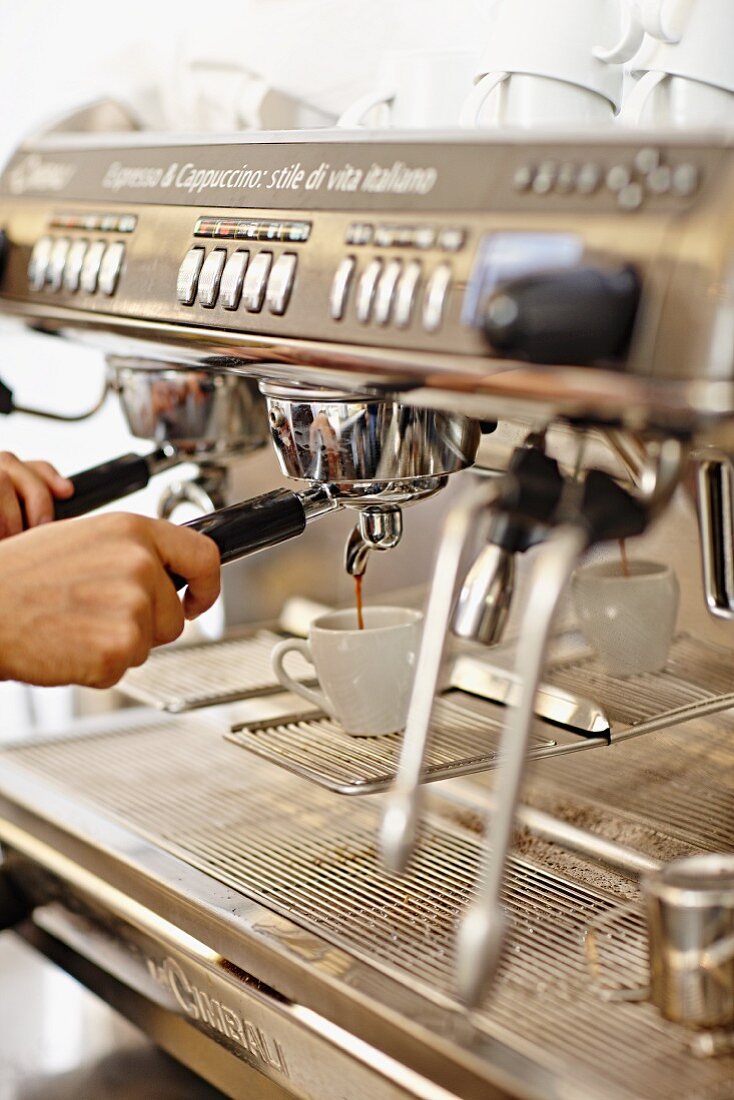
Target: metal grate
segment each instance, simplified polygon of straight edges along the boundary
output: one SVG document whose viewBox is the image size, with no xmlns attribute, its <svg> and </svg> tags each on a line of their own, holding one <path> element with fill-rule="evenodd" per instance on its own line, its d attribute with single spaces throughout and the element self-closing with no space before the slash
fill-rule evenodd
<svg viewBox="0 0 734 1100">
<path fill-rule="evenodd" d="M 119 690 L 138 701 L 171 713 L 178 713 L 215 704 L 283 691 L 273 674 L 271 663 L 271 653 L 274 646 L 283 637 L 267 630 L 261 630 L 249 637 L 161 650 L 153 654 L 143 666 L 129 671 L 119 685 Z M 299 654 L 293 654 L 289 669 L 295 678 L 313 683 L 313 670 Z"/>
<path fill-rule="evenodd" d="M 402 741 L 402 733 L 375 737 L 360 737 L 347 735 L 337 722 L 321 712 L 273 717 L 264 721 L 237 723 L 226 737 L 230 741 L 313 782 L 341 794 L 366 794 L 383 790 L 390 785 L 396 773 Z M 432 720 L 432 738 L 424 776 L 426 782 L 482 771 L 495 766 L 503 719 L 503 708 L 454 690 L 437 699 Z M 551 729 L 538 723 L 532 739 L 531 756 L 537 756 L 561 749 L 562 745 L 551 736 Z M 579 738 L 559 733 L 563 745 L 571 744 Z"/>
<path fill-rule="evenodd" d="M 472 832 L 430 816 L 409 875 L 397 878 L 383 874 L 374 845 L 382 799 L 342 800 L 253 758 L 238 772 L 213 720 L 187 717 L 134 726 L 108 734 L 10 750 L 14 760 L 149 838 L 152 842 L 236 890 L 257 900 L 441 1004 L 453 998 L 452 965 L 455 922 L 472 889 L 478 861 L 478 837 Z M 516 858 L 511 861 L 504 898 L 514 929 L 492 1000 L 473 1017 L 476 1026 L 557 1073 L 565 1095 L 637 1100 L 725 1100 L 734 1096 L 734 1057 L 700 1061 L 688 1051 L 688 1031 L 662 1020 L 649 1004 L 605 1003 L 592 984 L 584 952 L 585 932 L 617 902 L 557 870 Z M 616 762 L 634 745 L 605 754 L 600 783 L 614 778 Z M 720 759 L 734 760 L 730 727 L 719 731 L 716 746 Z M 633 938 L 627 960 L 625 940 L 619 944 L 619 966 L 638 966 L 639 939 Z M 638 743 L 652 754 L 659 734 Z M 593 755 L 577 760 L 587 769 L 599 759 Z"/>
<path fill-rule="evenodd" d="M 601 705 L 611 724 L 613 736 L 638 734 L 734 706 L 734 650 L 698 640 L 687 634 L 679 634 L 674 641 L 665 668 L 659 672 L 620 677 L 607 673 L 599 659 L 591 655 L 552 664 L 544 678 L 550 683 L 568 690 L 579 690 L 583 685 L 583 693 Z"/>
<path fill-rule="evenodd" d="M 579 715 L 585 710 L 605 719 L 611 727 L 612 740 L 621 740 L 734 706 L 734 652 L 681 634 L 675 640 L 667 665 L 661 672 L 621 678 L 607 673 L 596 658 L 587 652 L 552 662 L 544 681 L 552 688 L 563 690 Z M 238 723 L 227 736 L 229 741 L 330 790 L 348 795 L 373 793 L 387 788 L 395 778 L 403 734 L 369 738 L 347 736 L 335 720 L 309 710 Z M 506 712 L 504 707 L 455 689 L 437 698 L 432 721 L 432 736 L 423 777 L 424 783 L 489 770 L 497 766 L 499 741 Z M 583 721 L 575 731 L 537 722 L 529 756 L 534 759 L 565 755 L 608 744 L 607 736 L 590 736 L 579 731 L 594 725 Z M 484 663 L 472 656 L 473 690 L 480 693 L 502 686 L 502 670 L 497 669 L 498 678 L 480 674 Z M 596 707 L 584 706 L 584 696 L 593 698 Z M 458 681 L 464 687 L 470 679 L 463 675 Z"/>
</svg>

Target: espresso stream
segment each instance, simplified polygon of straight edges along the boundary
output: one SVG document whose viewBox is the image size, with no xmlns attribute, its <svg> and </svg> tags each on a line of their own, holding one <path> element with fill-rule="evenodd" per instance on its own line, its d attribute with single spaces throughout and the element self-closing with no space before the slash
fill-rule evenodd
<svg viewBox="0 0 734 1100">
<path fill-rule="evenodd" d="M 364 630 L 363 601 L 362 592 L 363 574 L 354 576 L 356 606 L 358 629 Z"/>
<path fill-rule="evenodd" d="M 629 564 L 626 547 L 626 539 L 620 539 L 619 542 L 621 557 L 622 575 L 628 578 L 630 574 Z"/>
</svg>

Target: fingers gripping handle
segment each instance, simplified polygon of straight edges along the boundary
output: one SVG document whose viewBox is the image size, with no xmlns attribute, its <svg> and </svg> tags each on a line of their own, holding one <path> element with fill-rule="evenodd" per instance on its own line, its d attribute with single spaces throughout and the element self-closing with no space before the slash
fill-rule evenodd
<svg viewBox="0 0 734 1100">
<path fill-rule="evenodd" d="M 222 565 L 300 535 L 306 527 L 306 511 L 300 496 L 292 491 L 280 489 L 217 511 L 183 525 L 209 536 L 218 546 Z M 181 589 L 187 584 L 186 579 L 176 574 L 171 575 L 176 588 Z"/>
<path fill-rule="evenodd" d="M 308 641 L 301 639 L 289 639 L 277 644 L 272 653 L 272 666 L 278 682 L 289 691 L 300 696 L 316 706 L 319 710 L 329 713 L 330 709 L 323 693 L 308 686 L 293 678 L 285 668 L 285 657 L 292 652 L 299 652 L 309 663 L 313 664 L 313 659 Z"/>
</svg>

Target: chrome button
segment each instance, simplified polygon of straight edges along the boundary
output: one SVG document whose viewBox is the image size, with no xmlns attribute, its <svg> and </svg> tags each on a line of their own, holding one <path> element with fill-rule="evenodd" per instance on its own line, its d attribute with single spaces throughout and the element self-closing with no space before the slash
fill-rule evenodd
<svg viewBox="0 0 734 1100">
<path fill-rule="evenodd" d="M 273 266 L 267 286 L 267 302 L 270 312 L 276 315 L 283 315 L 287 309 L 294 283 L 297 265 L 297 256 L 293 253 L 282 253 Z"/>
<path fill-rule="evenodd" d="M 70 292 L 75 292 L 79 289 L 82 267 L 87 250 L 88 242 L 82 239 L 78 239 L 73 241 L 70 247 L 64 270 L 63 281 L 63 285 L 64 289 Z"/>
<path fill-rule="evenodd" d="M 271 267 L 273 256 L 272 252 L 260 251 L 251 261 L 244 279 L 242 299 L 245 307 L 249 312 L 260 312 L 264 301 L 267 282 Z"/>
<path fill-rule="evenodd" d="M 70 245 L 69 239 L 64 238 L 60 238 L 55 240 L 52 246 L 51 253 L 46 273 L 46 281 L 51 290 L 57 291 L 61 288 L 63 277 L 64 269 Z"/>
<path fill-rule="evenodd" d="M 101 241 L 95 241 L 90 244 L 87 250 L 82 266 L 80 278 L 80 287 L 86 293 L 95 293 L 96 289 L 101 261 L 105 250 L 105 242 Z"/>
<path fill-rule="evenodd" d="M 442 323 L 447 295 L 451 283 L 452 273 L 450 266 L 445 263 L 435 269 L 428 282 L 424 298 L 422 319 L 424 328 L 429 332 L 433 332 L 439 329 Z"/>
<path fill-rule="evenodd" d="M 238 250 L 232 254 L 227 262 L 221 279 L 220 294 L 220 302 L 225 310 L 236 310 L 240 302 L 243 281 L 249 258 L 249 252 L 245 250 Z"/>
<path fill-rule="evenodd" d="M 227 255 L 226 249 L 214 249 L 206 258 L 201 268 L 198 281 L 198 298 L 201 305 L 206 308 L 213 308 L 216 303 L 219 294 L 220 282 Z"/>
<path fill-rule="evenodd" d="M 356 298 L 356 309 L 357 319 L 362 323 L 368 323 L 371 315 L 373 301 L 378 280 L 381 274 L 383 266 L 382 261 L 374 258 L 369 264 L 362 275 L 359 281 Z"/>
<path fill-rule="evenodd" d="M 397 260 L 391 260 L 385 267 L 378 284 L 375 297 L 374 308 L 374 319 L 377 324 L 384 326 L 389 322 L 393 307 L 396 286 L 402 270 L 402 263 Z"/>
<path fill-rule="evenodd" d="M 204 260 L 205 250 L 200 247 L 194 247 L 189 250 L 181 264 L 177 279 L 177 299 L 180 304 L 191 306 L 195 300 L 199 276 Z"/>
<path fill-rule="evenodd" d="M 52 239 L 46 236 L 39 239 L 33 247 L 28 267 L 28 283 L 30 289 L 36 291 L 42 289 L 46 280 L 46 275 L 52 248 Z"/>
<path fill-rule="evenodd" d="M 116 288 L 125 254 L 125 245 L 121 242 L 113 242 L 107 246 L 99 268 L 98 288 L 103 294 L 110 296 L 114 294 Z"/>
<path fill-rule="evenodd" d="M 400 328 L 406 328 L 411 322 L 416 297 L 416 293 L 422 270 L 421 264 L 417 261 L 408 263 L 398 283 L 394 312 L 394 324 Z"/>
<path fill-rule="evenodd" d="M 349 256 L 341 260 L 334 277 L 330 294 L 330 309 L 331 317 L 335 320 L 341 320 L 344 315 L 352 279 L 356 265 L 355 257 Z"/>
</svg>

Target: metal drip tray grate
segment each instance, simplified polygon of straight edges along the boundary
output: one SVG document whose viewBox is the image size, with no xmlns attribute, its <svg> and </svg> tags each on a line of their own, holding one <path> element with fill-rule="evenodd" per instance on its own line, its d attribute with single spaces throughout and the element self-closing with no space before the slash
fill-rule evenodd
<svg viewBox="0 0 734 1100">
<path fill-rule="evenodd" d="M 229 741 L 320 785 L 341 794 L 363 794 L 377 792 L 389 786 L 395 776 L 402 740 L 401 733 L 376 737 L 357 737 L 346 734 L 338 723 L 320 712 L 276 717 L 262 721 L 237 723 L 226 736 Z M 425 773 L 425 781 L 433 781 L 484 770 L 495 765 L 504 708 L 453 690 L 437 700 L 433 716 L 433 732 Z M 570 749 L 580 738 L 538 723 L 531 742 L 531 756 L 536 757 Z"/>
<path fill-rule="evenodd" d="M 221 703 L 283 691 L 271 669 L 271 650 L 283 637 L 269 630 L 260 630 L 252 636 L 161 650 L 153 654 L 143 666 L 129 671 L 119 685 L 119 689 L 137 701 L 171 713 L 177 713 Z M 297 654 L 293 654 L 289 669 L 295 678 L 313 683 L 313 669 Z"/>
<path fill-rule="evenodd" d="M 599 704 L 608 718 L 613 740 L 637 735 L 714 712 L 734 707 L 734 650 L 702 641 L 686 634 L 679 634 L 674 640 L 666 665 L 660 672 L 616 677 L 607 672 L 598 659 L 592 654 L 552 664 L 546 676 L 547 682 L 565 690 L 581 690 Z"/>
<path fill-rule="evenodd" d="M 238 892 L 257 901 L 436 1004 L 448 1008 L 442 1042 L 448 1042 L 455 1011 L 453 976 L 455 926 L 473 888 L 479 856 L 479 837 L 471 830 L 429 815 L 421 836 L 421 846 L 408 874 L 398 877 L 385 874 L 375 847 L 382 799 L 343 800 L 253 758 L 245 769 L 233 767 L 231 753 L 217 733 L 218 722 L 193 716 L 152 721 L 103 734 L 9 750 L 6 755 L 34 779 L 42 778 Z M 513 857 L 509 865 L 504 897 L 513 930 L 492 999 L 471 1020 L 482 1033 L 510 1046 L 557 1076 L 557 1096 L 620 1100 L 730 1100 L 734 1095 L 734 1057 L 700 1061 L 689 1052 L 689 1031 L 662 1020 L 651 1004 L 606 1003 L 598 994 L 585 955 L 585 934 L 618 903 L 606 893 L 577 881 L 561 868 Z M 619 943 L 620 976 L 638 968 L 641 942 L 637 936 Z M 313 982 L 338 980 L 329 968 L 328 950 L 314 959 Z M 626 754 L 610 751 L 598 781 L 614 782 L 615 762 Z M 718 752 L 731 764 L 731 729 L 725 727 L 717 737 Z M 592 768 L 594 756 L 577 758 L 578 767 Z M 655 738 L 630 747 L 651 748 Z M 651 778 L 648 795 L 654 801 L 655 783 Z"/>
<path fill-rule="evenodd" d="M 536 723 L 529 758 L 559 756 L 609 744 L 734 706 L 734 652 L 681 634 L 674 642 L 667 665 L 661 672 L 621 678 L 609 674 L 589 652 L 552 662 L 537 701 L 538 712 L 550 721 Z M 375 793 L 388 787 L 396 776 L 403 734 L 374 737 L 353 737 L 345 734 L 338 723 L 322 713 L 301 711 L 239 721 L 225 737 L 231 742 L 334 792 L 347 795 Z M 517 685 L 508 672 L 464 653 L 455 661 L 451 679 L 456 688 L 437 698 L 432 719 L 432 733 L 423 780 L 429 782 L 491 770 L 498 764 L 498 747 L 507 709 L 492 700 L 512 701 Z"/>
</svg>

